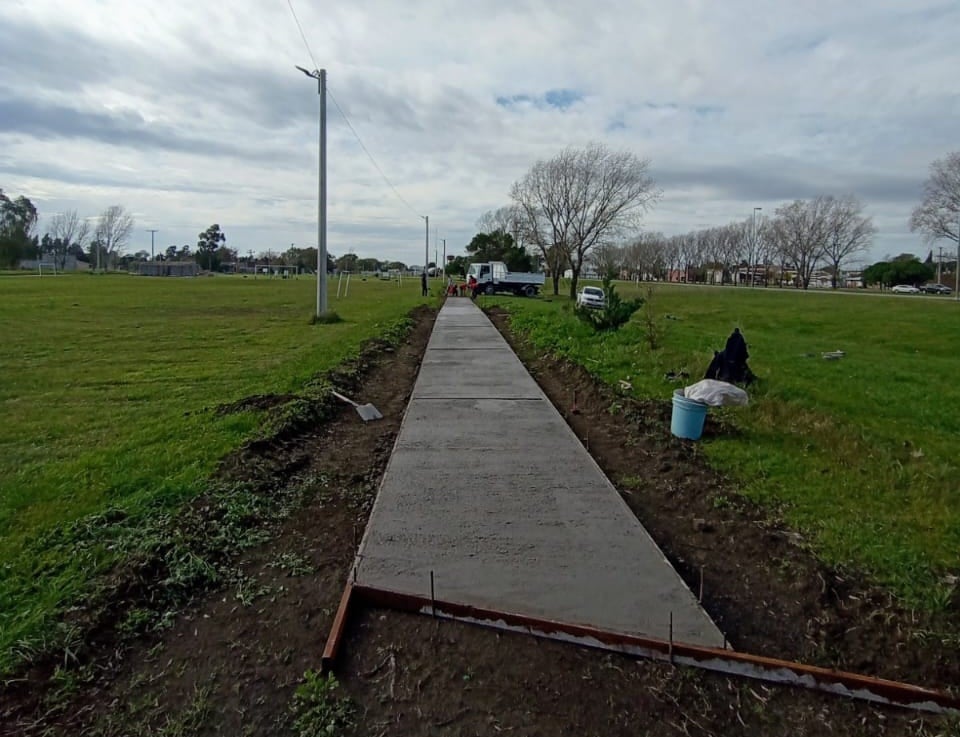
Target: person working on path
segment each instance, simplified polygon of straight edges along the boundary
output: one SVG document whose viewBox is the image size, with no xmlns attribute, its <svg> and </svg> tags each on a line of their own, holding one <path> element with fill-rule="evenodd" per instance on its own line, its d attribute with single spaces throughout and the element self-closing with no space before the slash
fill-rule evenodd
<svg viewBox="0 0 960 737">
<path fill-rule="evenodd" d="M 428 279 L 426 269 L 422 273 L 421 278 L 422 296 L 426 297 L 429 293 L 428 286 Z"/>
<path fill-rule="evenodd" d="M 471 293 L 471 298 L 474 299 L 476 298 L 478 289 L 478 283 L 475 277 L 471 274 L 468 281 L 468 287 Z"/>
</svg>

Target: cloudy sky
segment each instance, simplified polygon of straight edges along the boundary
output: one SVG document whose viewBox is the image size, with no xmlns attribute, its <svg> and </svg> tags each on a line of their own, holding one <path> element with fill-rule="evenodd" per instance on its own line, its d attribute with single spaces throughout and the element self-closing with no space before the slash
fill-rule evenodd
<svg viewBox="0 0 960 737">
<path fill-rule="evenodd" d="M 769 213 L 787 199 L 854 192 L 863 199 L 879 230 L 872 257 L 927 250 L 906 224 L 932 160 L 960 147 L 960 5 L 954 0 L 726 0 L 508 0 L 322 0 L 292 0 L 317 64 L 328 69 L 329 90 L 388 180 L 381 176 L 334 105 L 328 103 L 329 251 L 423 263 L 423 213 L 451 253 L 461 253 L 483 211 L 507 203 L 509 186 L 538 159 L 596 139 L 648 158 L 664 197 L 647 218 L 647 228 L 671 234 L 749 217 L 756 206 Z M 0 188 L 32 198 L 44 217 L 69 208 L 91 217 L 112 203 L 125 205 L 138 219 L 130 251 L 150 246 L 149 228 L 157 228 L 157 247 L 196 242 L 196 235 L 214 221 L 222 225 L 230 245 L 244 253 L 316 244 L 318 90 L 293 65 L 313 67 L 286 0 L 190 0 L 1 0 L 0 5 Z"/>
</svg>

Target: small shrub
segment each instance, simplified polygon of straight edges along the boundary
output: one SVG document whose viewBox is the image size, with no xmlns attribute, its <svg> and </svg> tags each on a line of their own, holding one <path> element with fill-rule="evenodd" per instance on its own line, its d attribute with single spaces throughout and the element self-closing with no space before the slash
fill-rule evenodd
<svg viewBox="0 0 960 737">
<path fill-rule="evenodd" d="M 623 299 L 618 293 L 609 275 L 603 279 L 603 288 L 605 296 L 605 305 L 603 309 L 599 310 L 581 306 L 574 307 L 574 311 L 578 318 L 589 325 L 597 332 L 604 332 L 617 330 L 628 322 L 632 316 L 644 303 L 643 298 L 633 299 Z"/>
<path fill-rule="evenodd" d="M 650 349 L 654 351 L 660 347 L 662 340 L 662 334 L 663 330 L 659 318 L 659 312 L 656 308 L 654 297 L 654 287 L 651 285 L 647 287 L 646 294 L 641 315 L 645 330 L 645 336 Z"/>
</svg>

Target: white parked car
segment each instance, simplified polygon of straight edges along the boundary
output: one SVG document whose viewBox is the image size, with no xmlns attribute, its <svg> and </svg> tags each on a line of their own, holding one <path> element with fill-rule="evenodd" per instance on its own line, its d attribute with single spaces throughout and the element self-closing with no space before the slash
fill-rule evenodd
<svg viewBox="0 0 960 737">
<path fill-rule="evenodd" d="M 917 294 L 921 292 L 917 287 L 910 285 L 906 285 L 903 284 L 892 287 L 891 292 L 898 294 Z"/>
<path fill-rule="evenodd" d="M 603 290 L 598 287 L 587 286 L 580 289 L 577 295 L 577 305 L 582 306 L 601 309 L 605 307 L 605 296 Z"/>
</svg>

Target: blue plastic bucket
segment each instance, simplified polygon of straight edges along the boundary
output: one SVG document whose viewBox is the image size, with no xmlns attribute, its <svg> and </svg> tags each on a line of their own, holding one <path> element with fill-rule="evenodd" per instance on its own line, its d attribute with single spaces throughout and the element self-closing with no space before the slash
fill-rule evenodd
<svg viewBox="0 0 960 737">
<path fill-rule="evenodd" d="M 683 389 L 676 389 L 673 395 L 673 406 L 671 424 L 671 433 L 676 437 L 693 440 L 698 440 L 702 434 L 708 407 L 705 403 L 688 399 L 684 395 Z"/>
</svg>

